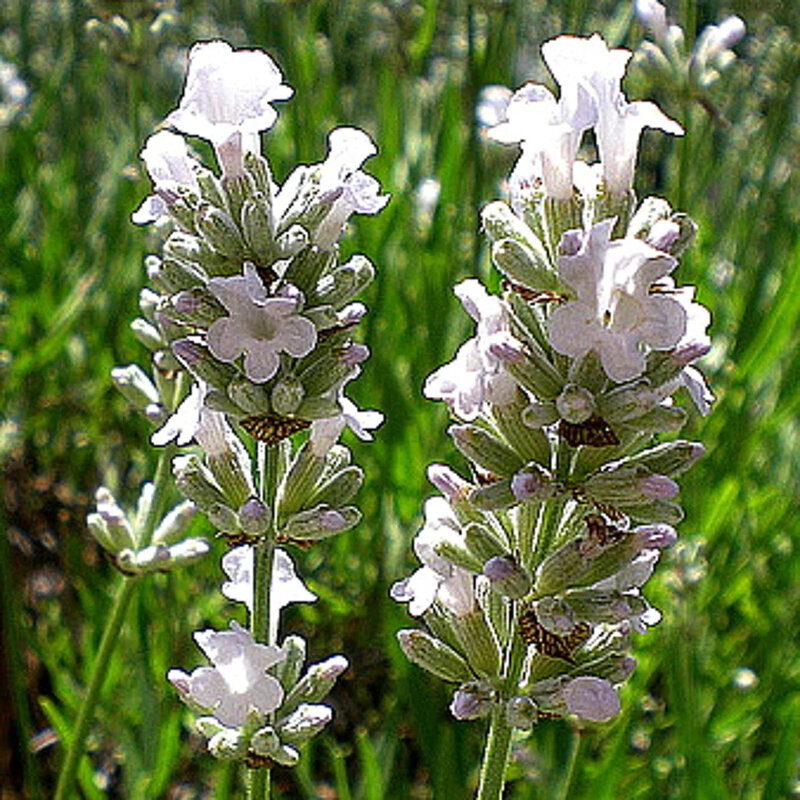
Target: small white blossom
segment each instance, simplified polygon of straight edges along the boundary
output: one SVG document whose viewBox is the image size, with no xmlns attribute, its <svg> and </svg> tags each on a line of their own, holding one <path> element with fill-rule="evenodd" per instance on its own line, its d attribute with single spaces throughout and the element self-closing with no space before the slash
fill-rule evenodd
<svg viewBox="0 0 800 800">
<path fill-rule="evenodd" d="M 542 46 L 542 53 L 551 71 L 564 92 L 566 86 L 579 86 L 592 94 L 597 116 L 594 128 L 603 169 L 606 187 L 610 193 L 622 193 L 631 190 L 640 135 L 645 127 L 657 128 L 674 135 L 682 135 L 683 129 L 678 123 L 668 117 L 653 102 L 643 101 L 628 103 L 621 89 L 621 83 L 631 52 L 623 49 L 609 49 L 601 37 L 596 34 L 589 38 L 562 36 L 547 42 Z"/>
<path fill-rule="evenodd" d="M 277 119 L 277 114 L 270 103 L 290 98 L 294 90 L 282 82 L 284 76 L 268 54 L 260 50 L 234 50 L 225 41 L 213 41 L 196 44 L 189 53 L 189 64 L 183 94 L 178 108 L 167 117 L 167 122 L 183 133 L 200 137 L 209 141 L 216 147 L 223 144 L 235 134 L 240 134 L 244 139 L 243 145 L 246 152 L 257 152 L 257 133 L 271 128 Z"/>
<path fill-rule="evenodd" d="M 337 128 L 329 134 L 329 154 L 319 169 L 319 189 L 321 202 L 330 204 L 330 209 L 314 233 L 314 242 L 322 249 L 330 249 L 339 238 L 346 223 L 352 213 L 377 214 L 389 201 L 389 195 L 380 195 L 380 183 L 374 178 L 359 170 L 365 160 L 377 153 L 377 148 L 367 134 L 357 128 Z"/>
<path fill-rule="evenodd" d="M 409 577 L 394 584 L 390 592 L 391 597 L 399 602 L 409 602 L 408 612 L 413 616 L 421 616 L 436 600 L 445 608 L 457 616 L 469 614 L 475 607 L 474 576 L 466 570 L 456 566 L 436 553 L 435 546 L 448 539 L 460 544 L 462 537 L 458 522 L 449 504 L 443 497 L 433 497 L 425 501 L 425 524 L 414 539 L 414 550 L 423 566 Z"/>
<path fill-rule="evenodd" d="M 435 400 L 444 400 L 455 415 L 466 421 L 474 420 L 480 413 L 485 402 L 497 402 L 501 404 L 516 392 L 516 386 L 504 368 L 502 360 L 494 353 L 510 339 L 508 316 L 502 299 L 488 293 L 478 280 L 467 279 L 456 286 L 454 291 L 461 301 L 465 309 L 477 323 L 476 336 L 463 344 L 459 349 L 454 360 L 442 366 L 428 377 L 423 390 L 425 397 Z"/>
<path fill-rule="evenodd" d="M 203 382 L 197 382 L 192 385 L 190 392 L 184 399 L 162 427 L 151 435 L 151 443 L 155 446 L 164 446 L 174 440 L 177 445 L 182 446 L 188 445 L 194 438 L 201 424 L 201 417 L 204 412 L 204 399 L 207 392 L 207 385 Z"/>
<path fill-rule="evenodd" d="M 311 321 L 297 313 L 298 298 L 284 296 L 270 297 L 252 263 L 246 261 L 242 276 L 210 279 L 208 288 L 227 310 L 229 315 L 216 320 L 208 329 L 208 344 L 210 352 L 221 361 L 233 362 L 244 352 L 244 369 L 248 378 L 256 383 L 264 383 L 274 376 L 280 365 L 279 355 L 282 351 L 297 359 L 313 351 L 317 338 L 316 329 Z"/>
<path fill-rule="evenodd" d="M 563 200 L 571 198 L 573 185 L 573 168 L 583 132 L 596 122 L 597 112 L 591 95 L 581 83 L 559 80 L 561 95 L 558 101 L 546 86 L 530 83 L 515 92 L 506 109 L 506 120 L 489 130 L 489 137 L 504 143 L 521 142 L 523 152 L 512 179 L 517 184 L 523 175 L 529 181 L 541 177 L 548 196 Z M 547 54 L 543 46 L 543 54 L 547 61 Z"/>
<path fill-rule="evenodd" d="M 234 621 L 230 631 L 205 630 L 194 633 L 195 641 L 214 666 L 198 668 L 189 674 L 177 669 L 169 670 L 168 678 L 178 690 L 184 700 L 208 709 L 221 724 L 230 728 L 237 728 L 244 725 L 251 710 L 266 715 L 280 706 L 284 693 L 278 679 L 266 674 L 266 670 L 283 660 L 286 654 L 280 649 L 255 642 L 251 634 Z"/>
<path fill-rule="evenodd" d="M 270 626 L 276 630 L 280 611 L 291 603 L 310 603 L 316 601 L 317 596 L 309 590 L 297 575 L 290 555 L 281 548 L 275 548 L 270 595 Z M 253 566 L 254 548 L 249 545 L 242 545 L 228 551 L 222 558 L 222 567 L 229 580 L 222 584 L 221 590 L 224 596 L 231 600 L 244 603 L 252 614 L 253 608 Z"/>
<path fill-rule="evenodd" d="M 371 432 L 382 424 L 385 416 L 377 410 L 361 410 L 348 398 L 340 393 L 339 402 L 341 413 L 332 417 L 316 420 L 312 423 L 310 435 L 311 446 L 315 454 L 321 457 L 325 455 L 335 443 L 345 428 L 349 427 L 357 437 L 363 441 L 372 441 L 374 437 Z"/>
<path fill-rule="evenodd" d="M 200 192 L 196 174 L 199 164 L 195 159 L 190 156 L 184 138 L 164 129 L 149 137 L 144 148 L 140 153 L 154 186 L 154 194 L 147 197 L 132 216 L 132 221 L 136 224 L 141 225 L 157 221 L 166 216 L 168 206 L 180 197 L 182 189 L 198 195 Z"/>
<path fill-rule="evenodd" d="M 679 342 L 686 330 L 686 313 L 681 303 L 668 294 L 650 293 L 651 287 L 677 266 L 675 259 L 636 239 L 610 240 L 614 219 L 595 224 L 589 232 L 570 231 L 562 239 L 562 254 L 559 258 L 559 272 L 563 281 L 574 290 L 577 298 L 554 310 L 549 321 L 549 338 L 554 350 L 575 358 L 596 349 L 607 375 L 616 382 L 628 381 L 643 373 L 645 365 L 643 345 L 656 350 L 669 350 Z"/>
</svg>

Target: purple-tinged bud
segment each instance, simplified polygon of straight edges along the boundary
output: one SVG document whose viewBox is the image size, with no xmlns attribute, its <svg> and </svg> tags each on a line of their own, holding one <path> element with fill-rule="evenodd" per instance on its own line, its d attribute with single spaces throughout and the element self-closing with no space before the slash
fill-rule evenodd
<svg viewBox="0 0 800 800">
<path fill-rule="evenodd" d="M 679 487 L 677 483 L 665 475 L 652 475 L 642 478 L 639 482 L 639 489 L 643 495 L 649 499 L 672 500 L 679 494 Z"/>
<path fill-rule="evenodd" d="M 555 404 L 561 418 L 570 423 L 579 424 L 586 421 L 596 410 L 595 400 L 591 392 L 584 387 L 574 384 L 567 384 L 558 397 Z"/>
<path fill-rule="evenodd" d="M 259 536 L 267 532 L 271 519 L 270 509 L 259 499 L 255 497 L 251 497 L 240 507 L 237 515 L 240 527 L 245 533 L 255 536 Z"/>
<path fill-rule="evenodd" d="M 454 694 L 450 707 L 450 711 L 457 720 L 470 720 L 485 717 L 490 713 L 493 703 L 493 691 L 490 685 L 484 682 L 474 681 L 460 685 Z"/>
<path fill-rule="evenodd" d="M 671 546 L 676 542 L 678 538 L 676 530 L 671 525 L 663 524 L 653 524 L 635 527 L 631 533 L 638 550 L 651 549 L 662 549 Z"/>
<path fill-rule="evenodd" d="M 489 353 L 500 360 L 505 363 L 520 363 L 526 360 L 527 357 L 524 345 L 512 336 L 507 336 L 491 342 L 489 346 Z"/>
<path fill-rule="evenodd" d="M 368 309 L 362 302 L 355 302 L 349 304 L 340 310 L 338 314 L 339 324 L 343 326 L 348 326 L 356 324 L 367 314 Z"/>
<path fill-rule="evenodd" d="M 231 381 L 236 375 L 235 369 L 214 359 L 206 347 L 194 339 L 185 338 L 173 341 L 171 348 L 174 355 L 192 374 L 224 392 Z"/>
<path fill-rule="evenodd" d="M 427 468 L 427 476 L 432 485 L 441 492 L 444 497 L 449 501 L 465 498 L 472 488 L 471 484 L 459 475 L 447 465 L 434 463 Z"/>
<path fill-rule="evenodd" d="M 326 705 L 302 703 L 292 714 L 282 720 L 277 729 L 282 742 L 292 745 L 299 745 L 316 735 L 330 722 L 333 716 L 333 710 Z"/>
<path fill-rule="evenodd" d="M 669 219 L 660 219 L 653 224 L 644 240 L 656 249 L 665 252 L 671 252 L 671 249 L 678 240 L 681 234 L 681 230 L 679 224 L 673 220 Z"/>
<path fill-rule="evenodd" d="M 336 680 L 349 666 L 348 660 L 343 655 L 335 655 L 321 662 L 310 665 L 306 672 L 290 691 L 281 707 L 281 713 L 289 713 L 303 703 L 316 703 L 322 700 L 331 690 Z"/>
<path fill-rule="evenodd" d="M 536 464 L 530 464 L 522 470 L 516 473 L 511 480 L 511 489 L 516 499 L 521 502 L 528 500 L 541 500 L 551 495 L 553 490 L 553 482 L 551 477 L 544 469 Z"/>
<path fill-rule="evenodd" d="M 369 358 L 370 352 L 369 348 L 365 345 L 356 343 L 349 343 L 344 350 L 341 357 L 345 364 L 349 366 L 354 366 L 363 362 Z"/>
<path fill-rule="evenodd" d="M 677 347 L 672 351 L 671 356 L 680 366 L 687 366 L 705 355 L 710 351 L 710 343 L 702 341 L 689 341 L 686 345 Z"/>
<path fill-rule="evenodd" d="M 513 556 L 509 555 L 491 557 L 484 565 L 483 573 L 490 581 L 493 589 L 502 595 L 514 599 L 523 598 L 531 589 L 531 579 L 527 572 L 518 564 Z"/>
<path fill-rule="evenodd" d="M 618 714 L 621 707 L 619 698 L 611 683 L 605 680 L 590 676 L 581 676 L 572 680 L 562 690 L 563 697 L 569 711 L 588 721 L 595 722 L 602 722 L 610 720 Z"/>
<path fill-rule="evenodd" d="M 583 246 L 585 238 L 584 232 L 578 229 L 565 231 L 562 235 L 559 246 L 559 255 L 568 257 L 577 255 Z"/>
</svg>

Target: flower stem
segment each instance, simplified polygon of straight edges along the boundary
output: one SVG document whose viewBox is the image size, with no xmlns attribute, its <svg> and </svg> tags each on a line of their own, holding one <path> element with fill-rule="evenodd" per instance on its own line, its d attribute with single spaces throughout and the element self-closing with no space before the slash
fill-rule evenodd
<svg viewBox="0 0 800 800">
<path fill-rule="evenodd" d="M 506 702 L 499 702 L 492 710 L 480 774 L 480 780 L 476 800 L 500 800 L 505 782 L 505 774 L 510 756 L 512 727 L 506 721 Z M 507 647 L 502 701 L 513 695 L 520 680 L 526 647 L 520 636 L 516 635 L 516 630 L 512 629 L 509 645 Z"/>
<path fill-rule="evenodd" d="M 84 745 L 88 730 L 108 669 L 108 665 L 118 639 L 127 609 L 138 585 L 140 576 L 124 577 L 118 589 L 111 615 L 106 625 L 97 655 L 88 687 L 76 721 L 65 759 L 62 765 L 57 784 L 54 800 L 63 800 L 74 795 L 72 789 L 80 758 L 84 752 Z"/>
<path fill-rule="evenodd" d="M 272 630 L 270 623 L 270 601 L 275 545 L 275 537 L 274 526 L 270 526 L 268 533 L 255 546 L 254 555 L 253 596 L 253 611 L 250 622 L 250 629 L 255 641 L 274 645 L 277 631 Z M 261 498 L 274 514 L 275 496 L 277 488 L 280 449 L 275 446 L 270 447 L 258 441 L 257 453 Z M 270 796 L 270 768 L 249 769 L 248 792 L 248 800 L 267 800 Z"/>
</svg>

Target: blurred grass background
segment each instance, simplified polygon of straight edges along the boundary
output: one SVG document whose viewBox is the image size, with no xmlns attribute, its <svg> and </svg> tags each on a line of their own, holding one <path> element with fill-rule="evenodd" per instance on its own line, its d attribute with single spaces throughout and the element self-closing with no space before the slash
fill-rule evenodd
<svg viewBox="0 0 800 800">
<path fill-rule="evenodd" d="M 367 166 L 394 198 L 380 217 L 356 218 L 343 248 L 368 254 L 380 272 L 366 299 L 371 309 L 363 334 L 374 355 L 351 392 L 362 407 L 381 408 L 388 418 L 372 445 L 350 442 L 368 477 L 360 498 L 366 520 L 356 531 L 296 557 L 320 601 L 286 613 L 284 628 L 308 636 L 311 661 L 344 651 L 353 665 L 334 693 L 337 719 L 295 772 L 276 772 L 278 796 L 290 798 L 468 798 L 474 789 L 483 733 L 481 723 L 454 723 L 447 710 L 448 692 L 402 658 L 393 633 L 411 621 L 387 596 L 388 586 L 412 568 L 410 541 L 419 526 L 429 461 L 454 461 L 445 409 L 420 398 L 425 375 L 450 358 L 469 327 L 450 287 L 470 274 L 494 281 L 477 231 L 480 204 L 499 196 L 515 153 L 484 141 L 475 126 L 474 107 L 482 86 L 549 80 L 537 51 L 542 42 L 558 34 L 602 32 L 611 44 L 636 48 L 644 35 L 628 3 L 580 0 L 353 0 L 349 2 L 225 0 L 176 3 L 7 0 L 0 6 L 0 59 L 16 66 L 30 93 L 17 107 L 5 96 L 0 115 L 0 369 L 3 534 L 0 538 L 0 595 L 3 642 L 0 677 L 0 784 L 3 800 L 49 797 L 61 752 L 51 732 L 68 734 L 106 617 L 116 576 L 89 538 L 83 520 L 98 482 L 132 503 L 155 462 L 145 422 L 131 415 L 107 377 L 112 366 L 147 359 L 128 329 L 144 279 L 143 256 L 158 247 L 157 238 L 128 221 L 149 186 L 137 157 L 144 139 L 179 99 L 186 49 L 196 40 L 222 36 L 236 46 L 263 46 L 278 61 L 296 94 L 264 141 L 278 180 L 297 162 L 323 159 L 328 129 L 349 123 L 369 130 L 381 151 Z M 646 592 L 665 620 L 635 645 L 640 666 L 624 693 L 624 712 L 610 725 L 578 731 L 565 722 L 545 721 L 516 751 L 509 798 L 779 798 L 800 796 L 798 777 L 799 436 L 800 384 L 800 205 L 799 178 L 800 5 L 775 1 L 684 0 L 668 4 L 690 41 L 703 26 L 737 12 L 749 26 L 738 60 L 707 94 L 717 119 L 677 86 L 634 68 L 627 83 L 629 98 L 653 98 L 687 129 L 683 140 L 646 132 L 637 183 L 640 194 L 661 193 L 700 223 L 700 236 L 678 271 L 679 283 L 694 283 L 714 315 L 714 348 L 704 366 L 719 402 L 708 420 L 693 418 L 686 434 L 705 442 L 709 454 L 683 481 L 682 543 L 667 554 Z M 200 663 L 190 633 L 199 627 L 226 625 L 232 610 L 222 602 L 218 553 L 192 569 L 151 579 L 132 607 L 79 777 L 86 798 L 221 798 L 241 796 L 237 775 L 202 753 L 186 712 L 164 679 L 167 668 Z M 567 761 L 577 746 L 579 763 L 569 785 L 565 783 Z"/>
</svg>

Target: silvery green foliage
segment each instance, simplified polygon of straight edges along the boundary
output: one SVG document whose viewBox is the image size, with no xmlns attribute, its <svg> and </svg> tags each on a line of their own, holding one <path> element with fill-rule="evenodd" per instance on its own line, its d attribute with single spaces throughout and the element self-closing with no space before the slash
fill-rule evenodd
<svg viewBox="0 0 800 800">
<path fill-rule="evenodd" d="M 451 711 L 459 720 L 483 717 L 502 706 L 507 724 L 527 730 L 542 716 L 574 714 L 591 721 L 609 720 L 621 709 L 616 689 L 634 670 L 630 641 L 661 619 L 640 593 L 663 549 L 677 541 L 674 526 L 683 518 L 675 479 L 703 454 L 702 445 L 673 437 L 688 415 L 672 398 L 685 387 L 701 413 L 708 413 L 713 398 L 693 362 L 708 351 L 709 312 L 693 300 L 694 288 L 675 286 L 678 258 L 694 237 L 695 224 L 657 197 L 637 203 L 631 187 L 639 135 L 646 124 L 679 135 L 683 130 L 650 102 L 628 102 L 619 88 L 630 52 L 609 49 L 600 38 L 561 37 L 543 45 L 543 54 L 561 88 L 560 97 L 530 83 L 514 94 L 488 134 L 502 142 L 520 142 L 522 152 L 510 179 L 511 205 L 496 201 L 483 208 L 482 219 L 494 266 L 502 275 L 502 294 L 493 295 L 472 278 L 454 289 L 476 326 L 475 336 L 460 347 L 454 359 L 427 378 L 424 395 L 447 403 L 455 420 L 448 433 L 471 467 L 467 478 L 440 464 L 429 468 L 429 477 L 441 494 L 425 503 L 425 523 L 412 544 L 422 567 L 392 587 L 391 595 L 426 623 L 426 630 L 401 630 L 398 640 L 407 656 L 425 670 L 456 685 Z M 582 136 L 591 128 L 598 142 L 602 162 L 590 165 L 576 159 Z M 510 687 L 508 677 L 521 642 L 524 659 Z"/>
<path fill-rule="evenodd" d="M 151 375 L 135 365 L 114 370 L 116 386 L 157 428 L 150 439 L 156 447 L 198 445 L 173 457 L 173 476 L 189 507 L 199 509 L 234 548 L 223 559 L 225 596 L 254 610 L 254 592 L 269 587 L 270 611 L 264 643 L 234 622 L 229 631 L 199 631 L 194 637 L 212 664 L 189 673 L 172 669 L 168 677 L 185 701 L 202 715 L 197 724 L 214 756 L 245 761 L 250 767 L 297 763 L 298 747 L 328 724 L 333 711 L 320 703 L 348 664 L 341 655 L 304 669 L 305 641 L 290 636 L 277 648 L 280 610 L 290 603 L 317 600 L 297 575 L 286 545 L 308 546 L 352 528 L 362 516 L 352 503 L 364 476 L 338 438 L 346 426 L 366 441 L 383 419 L 378 411 L 360 411 L 344 394 L 344 385 L 357 376 L 370 351 L 353 340 L 354 330 L 368 309 L 355 298 L 373 280 L 375 269 L 363 254 L 342 262 L 338 243 L 352 213 L 375 214 L 388 202 L 377 181 L 360 168 L 378 150 L 366 133 L 354 128 L 338 128 L 328 135 L 328 156 L 320 163 L 297 166 L 279 186 L 260 147 L 259 134 L 271 128 L 279 117 L 272 103 L 289 99 L 293 92 L 270 57 L 260 50 L 235 50 L 223 41 L 199 43 L 191 51 L 181 103 L 164 121 L 175 130 L 161 130 L 150 137 L 141 153 L 154 188 L 133 216 L 135 224 L 153 224 L 166 232 L 160 254 L 146 259 L 149 286 L 140 295 L 141 318 L 132 325 L 137 337 L 152 352 Z M 91 521 L 94 533 L 125 572 L 142 572 L 191 556 L 174 543 L 169 514 L 148 547 L 137 549 L 136 529 L 104 494 Z M 199 136 L 213 145 L 218 170 L 195 158 L 185 136 Z M 254 550 L 271 557 L 272 576 L 257 576 Z"/>
</svg>

